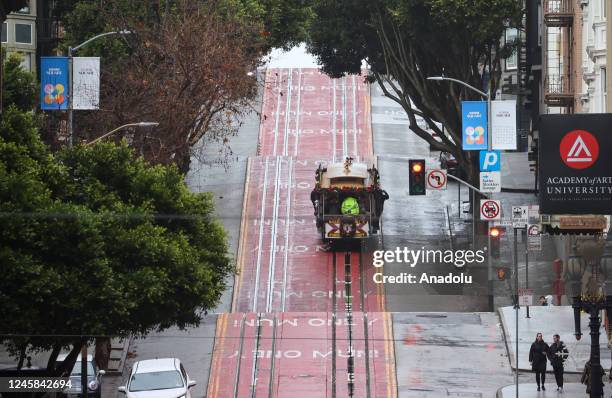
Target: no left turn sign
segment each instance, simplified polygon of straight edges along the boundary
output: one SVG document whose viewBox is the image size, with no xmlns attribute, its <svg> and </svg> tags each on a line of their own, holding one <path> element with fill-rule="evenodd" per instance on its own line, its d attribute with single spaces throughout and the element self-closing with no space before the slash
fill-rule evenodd
<svg viewBox="0 0 612 398">
<path fill-rule="evenodd" d="M 445 190 L 447 185 L 447 175 L 446 170 L 440 169 L 428 169 L 426 173 L 426 185 L 427 189 L 432 190 Z"/>
<path fill-rule="evenodd" d="M 493 220 L 497 220 L 501 219 L 501 204 L 499 200 L 482 199 L 480 203 L 480 209 L 481 219 L 487 221 Z"/>
</svg>

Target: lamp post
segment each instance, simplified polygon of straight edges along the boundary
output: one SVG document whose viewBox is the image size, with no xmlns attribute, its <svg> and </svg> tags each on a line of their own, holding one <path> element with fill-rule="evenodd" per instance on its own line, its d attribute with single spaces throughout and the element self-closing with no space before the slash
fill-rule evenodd
<svg viewBox="0 0 612 398">
<path fill-rule="evenodd" d="M 590 364 L 590 379 L 589 377 L 590 390 L 589 397 L 594 398 L 599 398 L 603 397 L 603 384 L 602 379 L 604 372 L 600 360 L 600 346 L 599 342 L 600 336 L 601 319 L 599 315 L 602 309 L 606 311 L 609 320 L 612 315 L 612 295 L 604 296 L 605 295 L 591 296 L 585 295 L 574 297 L 574 302 L 572 306 L 574 310 L 575 330 L 576 339 L 580 341 L 581 335 L 581 324 L 580 313 L 582 309 L 589 314 L 590 320 L 589 324 L 591 341 Z"/>
<path fill-rule="evenodd" d="M 91 42 L 102 37 L 113 35 L 122 35 L 131 34 L 132 32 L 128 30 L 121 30 L 119 31 L 114 31 L 102 33 L 95 36 L 83 42 L 75 47 L 69 46 L 68 51 L 68 61 L 69 65 L 68 69 L 69 71 L 68 75 L 69 81 L 69 90 L 68 123 L 67 122 L 69 146 L 73 146 L 73 88 L 72 79 L 73 59 L 73 55 L 77 50 Z"/>
<path fill-rule="evenodd" d="M 114 129 L 91 141 L 85 144 L 85 146 L 90 146 L 117 132 L 125 128 L 132 127 L 155 127 L 160 124 L 157 122 L 139 122 L 135 123 L 131 123 L 125 124 Z"/>
<path fill-rule="evenodd" d="M 463 81 L 454 78 L 442 76 L 432 76 L 427 78 L 427 80 L 436 81 L 448 81 L 460 84 L 483 96 L 487 101 L 487 148 L 490 152 L 492 148 L 491 113 L 491 83 L 488 84 L 488 92 L 486 93 Z M 489 299 L 488 306 L 492 312 L 494 309 L 493 283 L 492 285 L 493 275 L 491 257 L 491 237 L 487 232 L 488 264 L 488 277 Z M 472 207 L 472 240 L 474 247 L 476 242 L 476 218 L 477 214 L 476 209 L 476 196 L 474 191 L 472 191 L 472 196 L 473 200 Z M 490 225 L 487 225 L 487 230 L 489 230 Z"/>
<path fill-rule="evenodd" d="M 602 377 L 604 373 L 600 360 L 600 345 L 599 340 L 601 323 L 600 312 L 605 309 L 608 319 L 612 314 L 612 296 L 604 293 L 599 282 L 599 272 L 605 258 L 603 254 L 605 242 L 600 235 L 576 239 L 576 248 L 583 260 L 576 263 L 580 265 L 582 275 L 585 271 L 587 266 L 591 266 L 591 279 L 589 285 L 584 287 L 580 295 L 574 297 L 572 307 L 574 311 L 575 333 L 577 341 L 582 337 L 580 312 L 583 310 L 589 314 L 589 322 L 591 342 L 591 348 L 589 362 L 589 376 L 588 380 L 589 386 L 587 390 L 591 398 L 603 398 L 603 386 Z"/>
</svg>

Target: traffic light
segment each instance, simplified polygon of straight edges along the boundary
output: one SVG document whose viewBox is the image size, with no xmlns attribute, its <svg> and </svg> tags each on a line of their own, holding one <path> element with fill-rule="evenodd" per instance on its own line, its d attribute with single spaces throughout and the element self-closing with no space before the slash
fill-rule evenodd
<svg viewBox="0 0 612 398">
<path fill-rule="evenodd" d="M 410 159 L 409 162 L 409 195 L 425 195 L 425 159 Z"/>
<path fill-rule="evenodd" d="M 497 268 L 497 276 L 500 281 L 506 280 L 505 279 L 507 274 L 507 270 L 508 271 L 506 267 L 501 267 Z"/>
<path fill-rule="evenodd" d="M 500 240 L 502 235 L 504 231 L 502 227 L 497 226 L 493 226 L 489 228 L 490 246 L 490 254 L 491 258 L 498 259 L 500 258 Z"/>
</svg>

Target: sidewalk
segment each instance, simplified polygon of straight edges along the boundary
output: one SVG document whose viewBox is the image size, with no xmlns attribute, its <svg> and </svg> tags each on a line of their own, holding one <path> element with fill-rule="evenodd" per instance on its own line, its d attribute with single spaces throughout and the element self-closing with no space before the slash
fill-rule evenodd
<svg viewBox="0 0 612 398">
<path fill-rule="evenodd" d="M 548 397 L 562 397 L 566 398 L 583 397 L 587 397 L 586 390 L 586 386 L 578 383 L 565 383 L 563 393 L 557 392 L 556 389 L 556 385 L 553 378 L 552 382 L 547 382 L 547 390 L 538 392 L 536 383 L 531 383 L 519 384 L 519 397 L 524 398 L 539 397 L 537 398 Z M 516 397 L 516 392 L 515 385 L 510 385 L 500 389 L 496 394 L 496 398 L 512 398 Z M 604 386 L 604 393 L 607 394 L 609 386 Z"/>
<path fill-rule="evenodd" d="M 553 334 L 558 333 L 569 350 L 569 357 L 565 364 L 565 373 L 581 373 L 590 354 L 589 318 L 587 314 L 582 314 L 581 321 L 581 329 L 583 334 L 581 340 L 577 341 L 574 335 L 574 320 L 573 309 L 569 306 L 531 306 L 530 311 L 530 318 L 526 319 L 526 307 L 521 307 L 519 311 L 519 369 L 531 371 L 531 367 L 528 361 L 529 350 L 537 332 L 543 332 L 544 342 L 551 343 Z M 515 311 L 513 307 L 501 307 L 499 311 L 500 317 L 506 340 L 511 367 L 516 368 L 515 348 L 516 332 Z M 601 362 L 604 369 L 609 369 L 611 364 L 609 350 L 605 331 L 602 327 L 600 338 Z M 553 370 L 550 365 L 547 370 Z"/>
</svg>

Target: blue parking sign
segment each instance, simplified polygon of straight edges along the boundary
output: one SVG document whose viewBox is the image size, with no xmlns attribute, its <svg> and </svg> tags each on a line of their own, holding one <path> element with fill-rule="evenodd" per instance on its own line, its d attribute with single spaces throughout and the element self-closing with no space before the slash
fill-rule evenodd
<svg viewBox="0 0 612 398">
<path fill-rule="evenodd" d="M 486 172 L 501 171 L 501 154 L 499 150 L 487 151 L 480 151 L 480 172 Z"/>
</svg>

